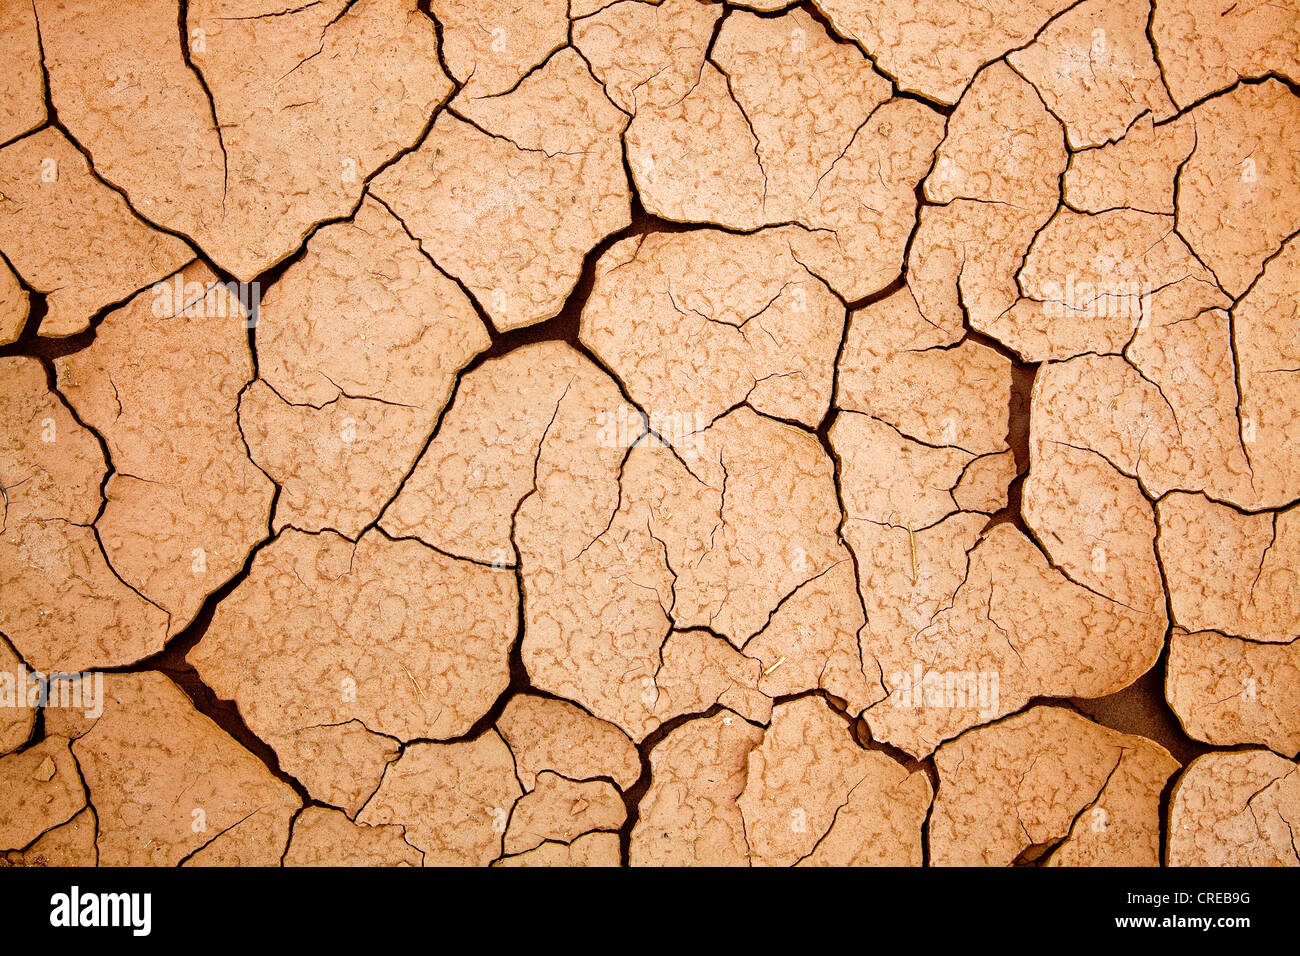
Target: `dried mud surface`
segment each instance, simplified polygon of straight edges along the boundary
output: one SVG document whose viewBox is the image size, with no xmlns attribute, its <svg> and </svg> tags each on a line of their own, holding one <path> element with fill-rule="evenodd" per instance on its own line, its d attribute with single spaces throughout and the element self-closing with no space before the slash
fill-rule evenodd
<svg viewBox="0 0 1300 956">
<path fill-rule="evenodd" d="M 884 3 L 673 0 L 324 0 L 294 5 L 268 0 L 21 0 L 0 15 L 0 591 L 0 866 L 1300 865 L 1300 54 L 1300 7 L 1212 0 L 890 0 Z"/>
</svg>

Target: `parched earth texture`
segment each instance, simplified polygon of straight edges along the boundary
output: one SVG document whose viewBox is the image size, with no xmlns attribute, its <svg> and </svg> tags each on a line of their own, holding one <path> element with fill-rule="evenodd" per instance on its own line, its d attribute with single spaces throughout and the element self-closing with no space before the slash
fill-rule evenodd
<svg viewBox="0 0 1300 956">
<path fill-rule="evenodd" d="M 16 865 L 1300 865 L 1300 55 L 1300 6 L 1237 0 L 734 0 L 3 0 L 0 20 L 0 706 L 0 861 Z"/>
</svg>

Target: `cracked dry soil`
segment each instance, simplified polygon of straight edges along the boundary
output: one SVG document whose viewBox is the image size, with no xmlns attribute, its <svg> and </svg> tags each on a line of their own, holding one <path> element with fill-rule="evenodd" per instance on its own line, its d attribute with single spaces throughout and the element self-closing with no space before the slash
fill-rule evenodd
<svg viewBox="0 0 1300 956">
<path fill-rule="evenodd" d="M 1300 131 L 1300 6 L 1223 0 L 810 0 L 532 0 L 35 0 L 0 1 L 0 478 L 0 860 L 19 865 L 1296 865 L 1300 816 Z"/>
</svg>

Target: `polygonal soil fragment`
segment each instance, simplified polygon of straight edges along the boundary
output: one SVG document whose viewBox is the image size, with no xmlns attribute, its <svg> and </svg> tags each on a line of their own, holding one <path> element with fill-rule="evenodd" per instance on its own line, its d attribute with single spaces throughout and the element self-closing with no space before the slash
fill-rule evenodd
<svg viewBox="0 0 1300 956">
<path fill-rule="evenodd" d="M 742 649 L 747 657 L 758 659 L 761 669 L 757 692 L 772 698 L 820 688 L 842 701 L 848 712 L 855 716 L 885 693 L 869 664 L 864 663 L 858 636 L 866 620 L 858 597 L 852 561 L 845 558 L 799 587 L 778 606 L 763 629 L 747 641 Z"/>
<path fill-rule="evenodd" d="M 968 320 L 970 328 L 983 332 L 1016 303 L 1019 292 L 1016 277 L 1035 234 L 1047 217 L 1030 217 L 1020 208 L 1002 203 L 958 198 L 945 206 L 923 206 L 908 261 L 908 292 L 914 297 L 921 316 L 938 329 L 948 331 Z"/>
<path fill-rule="evenodd" d="M 866 4 L 849 0 L 816 0 L 816 5 L 838 33 L 854 41 L 872 56 L 883 73 L 897 81 L 899 88 L 948 105 L 956 102 L 978 69 L 1008 51 L 1025 45 L 1052 17 L 1069 6 L 1068 0 L 1031 0 L 1011 6 L 999 0 L 907 0 L 886 4 Z"/>
<path fill-rule="evenodd" d="M 763 730 L 724 709 L 712 717 L 692 720 L 670 731 L 651 751 L 651 784 L 639 804 L 639 817 L 630 837 L 630 863 L 634 866 L 746 866 L 749 860 L 744 820 L 736 801 L 746 787 L 748 755 L 763 739 Z"/>
<path fill-rule="evenodd" d="M 1023 488 L 1022 511 L 1026 523 L 1055 565 L 1075 581 L 1122 604 L 1154 613 L 1165 601 L 1155 547 L 1157 532 L 1154 510 L 1137 485 L 1095 453 L 1057 442 L 1031 443 L 1031 469 Z"/>
<path fill-rule="evenodd" d="M 423 852 L 426 865 L 487 865 L 502 854 L 503 839 L 513 806 L 523 791 L 514 773 L 511 752 L 496 731 L 489 730 L 475 740 L 450 744 L 418 743 L 409 746 L 401 758 L 387 769 L 382 785 L 356 819 L 361 825 L 398 824 L 405 828 L 405 840 Z"/>
<path fill-rule="evenodd" d="M 1196 146 L 1178 174 L 1177 222 L 1179 231 L 1231 295 L 1240 296 L 1259 273 L 1264 263 L 1300 226 L 1300 204 L 1294 199 L 1300 189 L 1300 151 L 1296 150 L 1295 131 L 1300 125 L 1300 102 L 1283 83 L 1271 80 L 1259 85 L 1241 86 L 1195 109 Z"/>
<path fill-rule="evenodd" d="M 708 63 L 717 71 L 706 94 L 734 129 L 737 114 L 752 164 L 758 166 L 759 182 L 748 181 L 756 223 L 717 222 L 742 228 L 762 222 L 778 223 L 794 219 L 835 161 L 842 156 L 873 109 L 889 97 L 889 85 L 852 46 L 836 43 L 810 15 L 801 10 L 770 20 L 743 12 L 730 13 L 723 23 Z M 654 138 L 644 138 L 645 121 L 653 126 L 671 119 L 681 123 L 680 98 L 661 107 L 640 110 L 629 134 L 629 158 L 642 194 L 682 188 L 683 182 L 659 174 Z M 712 153 L 707 139 L 699 143 Z M 650 208 L 660 203 L 647 199 Z"/>
<path fill-rule="evenodd" d="M 1162 71 L 1174 101 L 1181 109 L 1213 92 L 1229 88 L 1241 78 L 1259 77 L 1273 71 L 1300 83 L 1300 53 L 1294 40 L 1300 30 L 1300 10 L 1288 3 L 1240 3 L 1233 0 L 1157 0 L 1150 32 L 1162 65 Z"/>
<path fill-rule="evenodd" d="M 929 826 L 931 857 L 936 865 L 1008 866 L 1023 856 L 1036 860 L 1049 852 L 1048 865 L 1093 866 L 1158 866 L 1160 796 L 1166 781 L 1179 766 L 1161 746 L 1145 738 L 1117 733 L 1063 708 L 1038 706 L 992 725 L 975 729 L 940 747 L 934 759 L 940 782 Z"/>
<path fill-rule="evenodd" d="M 863 750 L 853 739 L 850 727 L 819 698 L 810 696 L 777 706 L 761 744 L 749 754 L 745 788 L 737 801 L 743 815 L 752 865 L 792 865 L 806 861 L 811 865 L 919 865 L 922 858 L 921 831 L 932 792 L 923 770 L 909 771 L 883 752 Z"/>
<path fill-rule="evenodd" d="M 643 502 L 668 557 L 666 564 L 673 576 L 672 618 L 680 627 L 708 626 L 738 644 L 763 626 L 779 602 L 808 580 L 847 557 L 836 531 L 840 515 L 836 504 L 832 463 L 812 435 L 742 408 L 726 415 L 698 437 L 691 473 L 673 456 L 650 450 L 652 443 L 644 443 L 633 451 L 624 474 L 625 501 Z M 713 505 L 716 491 L 716 508 L 685 511 L 701 497 Z M 676 479 L 666 488 L 664 478 Z M 785 507 L 774 511 L 776 501 Z"/>
<path fill-rule="evenodd" d="M 39 0 L 37 7 L 52 96 L 62 122 L 94 157 L 98 173 L 124 190 L 134 208 L 147 219 L 188 236 L 220 266 L 247 282 L 295 251 L 318 222 L 347 215 L 355 208 L 369 177 L 415 143 L 452 86 L 439 67 L 435 26 L 411 0 L 328 0 L 286 10 L 245 0 L 199 0 L 182 6 L 175 0 L 142 0 L 125 13 L 97 15 L 59 0 Z"/>
<path fill-rule="evenodd" d="M 1128 439 L 1137 464 L 1116 464 L 1137 474 L 1156 495 L 1172 487 L 1200 487 L 1214 496 L 1256 507 L 1286 500 L 1275 483 L 1257 481 L 1245 448 L 1243 423 L 1233 403 L 1238 394 L 1231 318 L 1220 309 L 1203 309 L 1178 320 L 1167 314 L 1162 323 L 1140 327 L 1126 353 L 1142 382 L 1138 383 L 1126 368 L 1123 379 L 1142 390 L 1142 415 L 1124 422 L 1129 436 L 1149 428 L 1151 434 L 1137 434 L 1135 443 Z"/>
<path fill-rule="evenodd" d="M 556 593 L 553 582 L 565 559 L 578 554 L 604 527 L 619 498 L 617 475 L 627 445 L 644 431 L 639 417 L 621 399 L 615 384 L 566 345 L 547 343 L 522 347 L 504 358 L 491 360 L 466 377 L 438 435 L 382 523 L 394 534 L 416 535 L 450 553 L 466 555 L 504 568 L 515 563 L 517 525 L 519 550 L 526 553 L 529 521 L 520 511 L 531 500 L 541 505 L 535 539 L 538 558 L 525 564 L 530 622 L 548 614 L 538 607 L 553 600 L 563 612 L 567 597 Z"/>
<path fill-rule="evenodd" d="M 17 341 L 21 334 L 29 314 L 30 298 L 27 290 L 23 288 L 18 277 L 4 261 L 0 258 L 0 347 Z"/>
<path fill-rule="evenodd" d="M 1099 697 L 1122 689 L 1148 670 L 1158 658 L 1166 626 L 1163 603 L 1132 607 L 1066 578 L 1025 536 L 1009 524 L 996 524 L 981 535 L 984 516 L 957 515 L 926 531 L 910 535 L 905 529 L 867 530 L 849 538 L 863 565 L 863 596 L 882 606 L 871 615 L 863 651 L 875 657 L 890 695 L 864 713 L 873 736 L 921 756 L 961 730 L 1015 710 L 1037 695 Z"/>
<path fill-rule="evenodd" d="M 617 107 L 634 116 L 644 106 L 662 108 L 683 99 L 700 81 L 701 69 L 716 20 L 723 13 L 721 6 L 689 0 L 666 0 L 654 5 L 633 0 L 622 0 L 604 6 L 600 11 L 574 21 L 573 42 Z"/>
<path fill-rule="evenodd" d="M 437 412 L 416 406 L 392 405 L 368 397 L 350 398 L 342 394 L 322 406 L 286 402 L 263 378 L 250 383 L 239 402 L 239 421 L 253 461 L 281 487 L 271 524 L 274 530 L 291 527 L 314 533 L 327 529 L 355 537 L 371 524 L 398 489 L 402 478 L 420 454 Z"/>
<path fill-rule="evenodd" d="M 1295 598 L 1300 578 L 1300 513 L 1293 509 L 1277 513 L 1245 514 L 1198 495 L 1174 493 L 1158 502 L 1160 558 L 1165 569 L 1174 621 L 1188 631 L 1215 630 L 1233 636 L 1261 642 L 1290 642 L 1300 635 L 1300 607 Z"/>
<path fill-rule="evenodd" d="M 820 176 L 811 197 L 805 202 L 796 221 L 802 228 L 785 230 L 797 258 L 850 302 L 880 290 L 898 274 L 915 221 L 914 199 L 916 186 L 929 169 L 943 132 L 939 116 L 912 100 L 894 99 L 880 105 L 864 122 L 842 152 Z"/>
<path fill-rule="evenodd" d="M 1062 366 L 1049 365 L 1035 386 L 1030 442 L 1030 474 L 1024 486 L 1022 509 L 1027 524 L 1054 564 L 1076 582 L 1133 610 L 1163 618 L 1164 592 L 1155 550 L 1157 527 L 1155 511 L 1137 482 L 1106 456 L 1083 444 L 1090 435 L 1076 436 L 1072 408 L 1054 405 L 1053 397 L 1064 394 L 1066 377 L 1055 374 L 1076 364 Z M 1110 405 L 1128 423 L 1132 423 L 1130 407 L 1122 401 Z M 1117 360 L 1119 368 L 1132 369 Z"/>
<path fill-rule="evenodd" d="M 396 739 L 370 731 L 358 718 L 335 723 L 292 728 L 280 733 L 272 729 L 262 731 L 262 739 L 274 748 L 279 766 L 298 780 L 314 799 L 340 808 L 350 817 L 354 817 L 377 788 L 385 768 L 400 755 L 400 744 Z M 339 695 L 344 693 L 341 680 Z"/>
<path fill-rule="evenodd" d="M 843 307 L 826 286 L 799 265 L 784 238 L 770 230 L 743 237 L 709 229 L 677 234 L 653 234 L 616 244 L 597 264 L 595 285 L 583 311 L 581 339 L 626 386 L 632 399 L 649 413 L 651 427 L 672 441 L 695 432 L 741 401 L 759 412 L 816 427 L 829 406 L 834 360 L 842 329 Z"/>
<path fill-rule="evenodd" d="M 514 89 L 529 71 L 545 61 L 552 53 L 565 45 L 569 28 L 567 0 L 535 0 L 522 4 L 499 0 L 432 0 L 428 10 L 441 26 L 442 55 L 453 78 L 462 84 L 461 93 L 475 98 L 497 96 Z"/>
<path fill-rule="evenodd" d="M 832 446 L 840 458 L 840 485 L 844 502 L 846 530 L 855 529 L 855 522 L 867 521 L 878 525 L 916 531 L 927 529 L 959 510 L 953 495 L 965 469 L 977 458 L 961 448 L 927 444 L 909 439 L 891 424 L 868 415 L 848 411 L 837 414 L 829 434 Z"/>
<path fill-rule="evenodd" d="M 107 556 L 124 580 L 169 614 L 168 636 L 178 633 L 193 619 L 204 599 L 242 568 L 254 544 L 264 535 L 274 487 L 249 459 L 237 422 L 238 394 L 253 376 L 243 305 L 205 266 L 194 264 L 107 316 L 90 347 L 56 361 L 59 386 L 82 420 L 104 437 L 115 470 L 104 489 L 107 503 L 96 523 Z"/>
<path fill-rule="evenodd" d="M 928 445 L 955 449 L 970 458 L 1007 450 L 1007 414 L 1011 397 L 1011 362 L 991 348 L 968 340 L 951 347 L 895 350 L 873 339 L 876 333 L 865 316 L 855 313 L 840 366 L 841 375 L 837 403 L 840 407 L 870 416 L 895 430 L 902 437 Z"/>
<path fill-rule="evenodd" d="M 697 79 L 683 97 L 641 106 L 626 132 L 627 155 L 638 195 L 648 212 L 672 221 L 709 222 L 734 229 L 753 229 L 763 224 L 761 201 L 764 181 L 756 150 L 756 141 L 745 117 L 728 92 L 727 79 L 711 62 L 703 61 Z"/>
<path fill-rule="evenodd" d="M 43 674 L 132 663 L 161 649 L 168 632 L 168 614 L 124 583 L 108 562 L 93 525 L 103 504 L 99 489 L 106 473 L 103 455 L 93 435 L 75 420 L 67 407 L 48 389 L 45 371 L 35 359 L 0 358 L 0 481 L 3 516 L 0 534 L 0 629 L 29 666 Z"/>
<path fill-rule="evenodd" d="M 323 405 L 341 395 L 358 395 L 396 404 L 422 403 L 439 411 L 455 374 L 476 349 L 487 348 L 489 337 L 464 294 L 433 266 L 387 208 L 367 198 L 351 221 L 323 227 L 308 244 L 306 254 L 291 266 L 262 300 L 257 329 L 259 372 L 289 402 Z M 357 339 L 354 343 L 335 342 L 350 335 Z M 309 329 L 294 323 L 308 317 Z"/>
<path fill-rule="evenodd" d="M 620 137 L 628 118 L 611 103 L 576 53 L 566 50 L 556 55 L 506 96 L 468 101 L 463 93 L 453 103 L 455 110 L 441 113 L 419 148 L 382 173 L 373 184 L 374 194 L 394 211 L 439 266 L 463 282 L 500 330 L 532 324 L 556 316 L 577 280 L 585 255 L 604 237 L 630 223 L 630 191 L 624 172 Z"/>
<path fill-rule="evenodd" d="M 626 809 L 619 792 L 609 783 L 597 780 L 582 782 L 572 781 L 549 771 L 544 771 L 536 777 L 536 785 L 515 804 L 504 839 L 505 853 L 510 856 L 537 848 L 546 842 L 569 843 L 586 833 L 599 832 L 615 833 L 625 820 Z"/>
<path fill-rule="evenodd" d="M 601 777 L 610 777 L 620 789 L 625 790 L 635 783 L 641 772 L 640 760 L 632 741 L 614 725 L 594 718 L 575 705 L 565 701 L 528 694 L 516 694 L 510 699 L 497 722 L 497 729 L 514 754 L 517 775 L 527 792 L 533 789 L 539 772 L 550 771 L 573 780 L 585 780 Z"/>
<path fill-rule="evenodd" d="M 0 794 L 0 850 L 23 850 L 43 834 L 68 821 L 85 806 L 86 794 L 67 738 L 52 735 L 29 749 L 0 759 Z"/>
<path fill-rule="evenodd" d="M 193 707 L 183 692 L 159 672 L 108 675 L 103 678 L 103 715 L 76 727 L 72 747 L 99 821 L 97 844 L 102 866 L 174 865 L 188 861 L 203 865 L 276 866 L 288 842 L 290 820 L 301 804 L 293 790 L 272 776 L 263 764 Z"/>
<path fill-rule="evenodd" d="M 705 712 L 715 705 L 723 705 L 753 722 L 765 722 L 771 717 L 771 699 L 757 687 L 761 681 L 761 662 L 736 650 L 731 643 L 710 630 L 701 627 L 672 631 L 660 649 L 660 663 L 652 680 L 642 679 L 643 701 L 647 703 L 653 694 L 653 709 L 661 716 Z"/>
<path fill-rule="evenodd" d="M 845 539 L 857 557 L 867 624 L 854 647 L 859 673 L 869 674 L 869 695 L 859 703 L 846 696 L 853 714 L 888 697 L 890 684 L 897 683 L 898 668 L 884 669 L 898 651 L 904 650 L 962 582 L 963 552 L 975 544 L 975 534 L 988 522 L 984 514 L 963 514 L 957 499 L 963 478 L 980 459 L 961 449 L 912 441 L 887 423 L 859 413 L 840 412 L 830 431 L 830 441 L 839 461 Z M 1001 487 L 987 488 L 986 499 L 969 502 L 995 511 L 1003 505 L 1014 468 L 1001 479 Z M 902 404 L 925 395 L 944 396 L 943 390 L 903 390 L 891 393 Z M 958 418 L 948 418 L 944 431 L 955 438 Z M 903 670 L 910 672 L 914 665 L 909 660 Z M 1009 453 L 1004 453 L 1005 460 L 1014 467 Z"/>
<path fill-rule="evenodd" d="M 258 316 L 257 343 L 260 377 L 240 399 L 240 423 L 252 457 L 281 487 L 273 524 L 315 532 L 327 527 L 354 536 L 375 519 L 413 465 L 452 391 L 455 374 L 491 341 L 467 297 L 423 255 L 399 223 L 382 205 L 367 199 L 351 222 L 324 227 L 310 240 L 305 257 L 294 263 L 263 300 Z"/>
<path fill-rule="evenodd" d="M 1174 214 L 1175 182 L 1179 167 L 1191 153 L 1196 136 L 1192 122 L 1182 119 L 1156 126 L 1148 115 L 1135 121 L 1124 136 L 1116 142 L 1071 153 L 1069 168 L 1063 180 L 1064 198 L 1074 209 L 1095 213 L 1123 207 L 1159 214 Z"/>
<path fill-rule="evenodd" d="M 0 57 L 7 65 L 7 82 L 0 96 L 0 143 L 6 143 L 41 126 L 46 121 L 46 113 L 40 47 L 34 8 L 31 4 L 10 3 L 0 10 Z"/>
<path fill-rule="evenodd" d="M 1221 747 L 1252 742 L 1294 757 L 1300 750 L 1300 707 L 1294 697 L 1295 688 L 1300 685 L 1300 640 L 1280 645 L 1261 644 L 1207 631 L 1191 634 L 1176 628 L 1172 635 L 1166 673 L 1166 697 L 1188 735 Z"/>
<path fill-rule="evenodd" d="M 1019 474 L 1014 451 L 1008 450 L 975 458 L 967 465 L 952 492 L 954 502 L 960 510 L 980 512 L 992 515 L 1007 506 L 1010 485 Z"/>
<path fill-rule="evenodd" d="M 1173 789 L 1170 801 L 1166 865 L 1174 866 L 1300 866 L 1294 834 L 1300 823 L 1300 776 L 1294 763 L 1267 750 L 1246 751 L 1209 753 L 1197 758 L 1187 767 Z"/>
<path fill-rule="evenodd" d="M 524 346 L 503 357 L 489 360 L 464 377 L 438 432 L 381 521 L 384 530 L 399 537 L 414 536 L 446 552 L 503 568 L 515 564 L 514 530 L 521 503 L 545 487 L 562 503 L 564 521 L 556 520 L 551 530 L 565 538 L 563 551 L 576 554 L 603 526 L 617 499 L 617 470 L 626 450 L 645 430 L 638 413 L 622 401 L 615 383 L 567 345 L 549 342 Z"/>
<path fill-rule="evenodd" d="M 0 149 L 0 249 L 13 267 L 35 291 L 45 293 L 48 310 L 38 330 L 45 336 L 64 337 L 86 330 L 96 313 L 131 296 L 146 285 L 175 271 L 194 257 L 186 242 L 153 229 L 134 214 L 123 199 L 95 177 L 84 156 L 55 129 L 48 127 Z"/>
<path fill-rule="evenodd" d="M 595 832 L 580 836 L 570 843 L 547 841 L 537 848 L 514 856 L 507 856 L 495 862 L 493 866 L 518 867 L 616 867 L 620 865 L 620 839 L 618 834 Z"/>
<path fill-rule="evenodd" d="M 217 608 L 207 632 L 189 658 L 220 698 L 236 701 L 250 728 L 278 750 L 285 770 L 305 780 L 312 793 L 351 810 L 374 789 L 392 751 L 382 737 L 402 740 L 451 737 L 466 733 L 509 684 L 509 652 L 515 636 L 517 596 L 512 575 L 441 554 L 414 540 L 394 541 L 373 530 L 354 543 L 330 532 L 313 536 L 288 529 L 256 556 L 249 575 Z M 304 752 L 291 739 L 302 730 L 332 728 Z M 357 737 L 352 747 L 343 747 L 345 731 Z M 339 793 L 348 786 L 360 787 L 360 793 Z"/>
<path fill-rule="evenodd" d="M 422 854 L 403 839 L 403 829 L 397 825 L 369 826 L 354 823 L 339 811 L 312 806 L 304 809 L 294 822 L 292 835 L 283 862 L 283 866 L 422 866 Z"/>
<path fill-rule="evenodd" d="M 1009 54 L 1008 63 L 1037 87 L 1049 109 L 1063 121 L 1071 149 L 1099 145 L 1122 136 L 1136 117 L 1147 111 L 1160 120 L 1174 111 L 1145 33 L 1152 0 L 1088 0 L 1064 12 L 1043 30 L 1032 45 Z"/>
</svg>

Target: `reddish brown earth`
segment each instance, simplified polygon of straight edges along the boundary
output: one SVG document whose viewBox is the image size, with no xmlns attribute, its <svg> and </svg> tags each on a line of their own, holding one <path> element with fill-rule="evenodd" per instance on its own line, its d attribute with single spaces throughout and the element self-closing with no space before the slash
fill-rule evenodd
<svg viewBox="0 0 1300 956">
<path fill-rule="evenodd" d="M 1300 865 L 1300 307 L 1300 8 L 1219 0 L 884 1 L 324 0 L 294 6 L 272 0 L 35 0 L 0 12 L 0 566 L 0 861 L 13 865 L 775 865 Z"/>
</svg>

